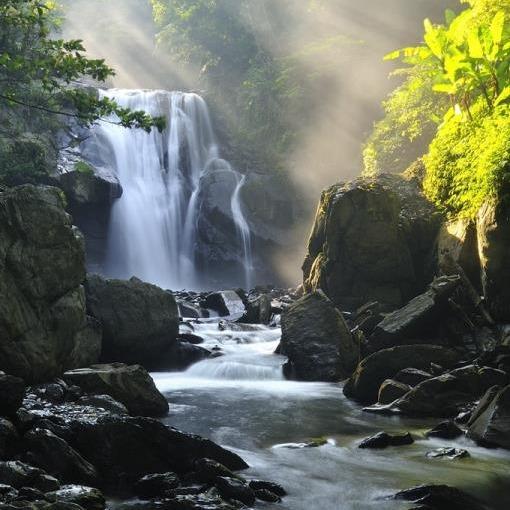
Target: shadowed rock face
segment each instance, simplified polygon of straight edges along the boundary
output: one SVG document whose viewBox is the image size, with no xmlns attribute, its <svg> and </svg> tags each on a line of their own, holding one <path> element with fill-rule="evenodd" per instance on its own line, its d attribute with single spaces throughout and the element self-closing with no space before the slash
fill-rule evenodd
<svg viewBox="0 0 510 510">
<path fill-rule="evenodd" d="M 81 235 L 72 227 L 70 217 L 65 213 L 62 193 L 55 188 L 26 185 L 0 192 L 0 369 L 23 378 L 29 382 L 46 380 L 59 375 L 66 369 L 96 362 L 100 352 L 100 331 L 87 321 L 84 290 L 81 285 L 85 277 L 84 247 Z M 76 351 L 77 342 L 81 345 L 80 352 Z"/>
<path fill-rule="evenodd" d="M 375 179 L 358 179 L 349 183 L 335 185 L 323 192 L 309 242 L 308 252 L 303 267 L 305 289 L 309 291 L 321 288 L 334 303 L 348 309 L 353 309 L 370 301 L 378 301 L 390 308 L 397 308 L 421 291 L 432 278 L 435 266 L 433 247 L 440 225 L 440 216 L 422 194 L 417 183 L 399 176 L 383 174 Z"/>
<path fill-rule="evenodd" d="M 288 356 L 289 360 L 284 369 L 287 377 L 294 379 L 312 381 L 338 381 L 349 376 L 354 368 L 359 356 L 359 350 L 349 329 L 342 315 L 322 291 L 317 291 L 305 296 L 289 307 L 282 316 L 282 337 L 279 352 Z"/>
</svg>

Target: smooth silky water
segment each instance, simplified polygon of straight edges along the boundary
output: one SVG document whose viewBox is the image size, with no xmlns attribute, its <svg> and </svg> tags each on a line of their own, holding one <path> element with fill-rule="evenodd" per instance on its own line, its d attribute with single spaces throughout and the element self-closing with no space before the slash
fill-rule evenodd
<svg viewBox="0 0 510 510">
<path fill-rule="evenodd" d="M 279 504 L 264 504 L 265 508 L 301 510 L 409 509 L 412 504 L 385 500 L 385 496 L 421 483 L 440 483 L 455 486 L 484 499 L 493 509 L 510 509 L 510 452 L 480 448 L 467 439 L 452 441 L 424 439 L 424 433 L 439 420 L 416 420 L 376 416 L 363 412 L 359 406 L 344 397 L 340 385 L 285 381 L 282 375 L 284 357 L 273 354 L 280 338 L 280 329 L 261 326 L 246 326 L 244 331 L 220 330 L 216 319 L 200 324 L 194 324 L 195 333 L 205 338 L 204 346 L 208 348 L 221 347 L 224 356 L 203 361 L 180 373 L 153 373 L 157 386 L 167 397 L 171 405 L 167 423 L 185 431 L 203 435 L 235 451 L 249 463 L 251 468 L 245 473 L 247 477 L 266 479 L 281 483 L 290 494 Z M 411 431 L 417 440 L 414 445 L 379 450 L 361 450 L 356 447 L 361 439 L 380 430 L 391 432 Z M 443 459 L 427 459 L 424 454 L 443 445 L 467 449 L 472 457 L 454 461 Z M 328 443 L 322 447 L 294 449 L 281 446 L 290 443 L 302 443 L 315 438 L 328 438 Z"/>
</svg>

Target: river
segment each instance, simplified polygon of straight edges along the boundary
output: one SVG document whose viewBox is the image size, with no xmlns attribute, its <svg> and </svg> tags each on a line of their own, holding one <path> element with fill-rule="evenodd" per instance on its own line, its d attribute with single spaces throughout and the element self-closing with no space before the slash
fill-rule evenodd
<svg viewBox="0 0 510 510">
<path fill-rule="evenodd" d="M 167 396 L 171 407 L 166 423 L 186 431 L 206 436 L 240 454 L 251 467 L 244 475 L 249 478 L 261 478 L 281 483 L 290 494 L 279 504 L 263 504 L 264 508 L 307 510 L 409 509 L 412 505 L 384 499 L 397 491 L 424 483 L 441 483 L 458 487 L 484 500 L 492 509 L 510 509 L 510 452 L 480 448 L 467 439 L 452 441 L 424 438 L 424 432 L 436 424 L 438 420 L 417 420 L 376 416 L 363 412 L 361 407 L 345 398 L 339 384 L 305 383 L 284 380 L 281 367 L 286 358 L 274 354 L 280 335 L 280 329 L 261 326 L 232 326 L 222 331 L 218 326 L 218 318 L 207 322 L 193 325 L 194 332 L 205 339 L 204 348 L 221 347 L 223 356 L 203 361 L 180 373 L 152 373 L 159 389 Z M 413 445 L 380 450 L 362 450 L 357 448 L 359 440 L 381 430 L 389 432 L 411 431 L 416 440 Z M 444 445 L 467 449 L 471 457 L 459 460 L 433 459 L 425 457 L 427 452 Z M 291 448 L 315 438 L 327 438 L 327 444 L 314 448 Z"/>
</svg>

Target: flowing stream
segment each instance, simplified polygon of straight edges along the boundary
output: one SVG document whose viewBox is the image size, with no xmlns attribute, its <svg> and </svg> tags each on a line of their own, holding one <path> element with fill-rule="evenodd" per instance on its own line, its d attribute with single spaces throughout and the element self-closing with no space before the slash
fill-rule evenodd
<svg viewBox="0 0 510 510">
<path fill-rule="evenodd" d="M 436 424 L 438 420 L 417 420 L 375 416 L 363 412 L 359 406 L 344 397 L 339 384 L 287 382 L 282 375 L 283 357 L 273 354 L 280 338 L 280 329 L 261 326 L 236 326 L 220 331 L 217 319 L 194 325 L 195 333 L 205 338 L 204 346 L 211 349 L 219 346 L 225 355 L 198 363 L 183 373 L 153 373 L 158 388 L 166 394 L 171 406 L 168 423 L 183 430 L 207 436 L 241 455 L 251 466 L 245 476 L 280 482 L 290 494 L 279 504 L 265 504 L 264 508 L 292 510 L 311 510 L 409 509 L 413 504 L 386 500 L 385 497 L 399 490 L 423 483 L 443 483 L 461 488 L 486 501 L 491 509 L 510 509 L 510 452 L 480 448 L 467 439 L 452 441 L 424 438 L 424 432 Z M 356 447 L 361 439 L 381 430 L 390 432 L 411 431 L 416 440 L 414 445 L 382 450 L 361 450 Z M 447 445 L 469 450 L 470 458 L 458 460 L 430 459 L 425 456 L 427 452 Z M 326 445 L 315 448 L 297 448 L 299 444 L 315 438 L 327 438 Z"/>
<path fill-rule="evenodd" d="M 102 96 L 115 100 L 118 105 L 135 110 L 142 110 L 154 116 L 165 117 L 167 128 L 160 134 L 155 128 L 149 134 L 140 129 L 127 129 L 111 123 L 101 123 L 93 129 L 100 142 L 99 146 L 109 147 L 113 156 L 112 165 L 123 188 L 123 196 L 113 204 L 109 227 L 107 257 L 104 270 L 108 277 L 128 278 L 134 276 L 165 288 L 178 289 L 182 288 L 197 289 L 202 286 L 197 268 L 197 229 L 202 176 L 219 167 L 235 173 L 238 185 L 231 197 L 231 215 L 237 231 L 239 249 L 244 256 L 245 282 L 238 282 L 249 289 L 252 263 L 250 230 L 243 214 L 239 192 L 245 180 L 220 156 L 207 105 L 198 94 L 155 90 L 131 90 L 113 89 L 99 92 Z"/>
</svg>

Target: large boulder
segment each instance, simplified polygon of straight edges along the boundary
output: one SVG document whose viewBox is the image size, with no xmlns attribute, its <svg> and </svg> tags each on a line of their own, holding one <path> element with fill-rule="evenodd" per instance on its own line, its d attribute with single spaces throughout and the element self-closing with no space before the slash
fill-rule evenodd
<svg viewBox="0 0 510 510">
<path fill-rule="evenodd" d="M 461 355 L 454 350 L 434 345 L 402 345 L 374 353 L 362 360 L 351 377 L 344 386 L 344 395 L 366 404 L 375 403 L 378 399 L 378 393 L 381 385 L 386 379 L 390 379 L 400 371 L 407 368 L 428 369 L 432 363 L 445 367 L 451 367 L 461 360 Z"/>
<path fill-rule="evenodd" d="M 508 257 L 510 250 L 510 206 L 501 198 L 486 202 L 479 212 L 477 218 L 478 248 L 481 267 L 481 276 L 483 293 L 493 316 L 496 320 L 510 322 L 510 268 L 508 262 Z"/>
<path fill-rule="evenodd" d="M 6 374 L 4 372 L 0 372 L 0 416 L 5 416 L 9 417 L 14 415 L 21 405 L 25 392 L 25 384 L 23 380 L 17 377 Z"/>
<path fill-rule="evenodd" d="M 221 447 L 209 440 L 168 427 L 158 421 L 148 418 L 116 417 L 105 417 L 92 422 L 83 421 L 74 425 L 70 440 L 71 445 L 83 454 L 97 469 L 101 476 L 101 483 L 107 486 L 116 484 L 122 479 L 134 483 L 146 474 L 172 472 L 183 474 L 193 470 L 195 461 L 204 457 L 215 460 L 233 471 L 249 467 L 239 456 Z"/>
<path fill-rule="evenodd" d="M 89 484 L 94 485 L 97 481 L 97 473 L 94 467 L 62 439 L 49 430 L 36 428 L 26 433 L 24 444 L 25 448 L 24 459 L 30 463 L 42 469 L 51 475 L 65 482 L 70 483 Z"/>
<path fill-rule="evenodd" d="M 490 388 L 495 385 L 504 385 L 509 379 L 505 372 L 488 367 L 479 367 L 470 365 L 441 375 L 423 382 L 419 384 L 401 398 L 391 404 L 391 409 L 405 415 L 412 416 L 454 417 L 460 412 L 466 409 L 469 404 L 478 399 Z"/>
<path fill-rule="evenodd" d="M 87 393 L 96 394 L 106 394 L 125 405 L 132 415 L 153 416 L 162 416 L 168 413 L 168 403 L 165 398 L 157 389 L 151 377 L 143 367 L 138 365 L 130 366 L 119 363 L 114 364 L 94 365 L 88 368 L 75 370 L 64 373 L 64 380 L 69 384 L 78 386 Z"/>
<path fill-rule="evenodd" d="M 510 449 L 510 385 L 503 388 L 495 388 L 489 389 L 484 397 L 480 402 L 473 414 L 467 434 L 472 439 L 484 445 L 493 446 L 497 446 Z"/>
<path fill-rule="evenodd" d="M 87 322 L 84 291 L 81 285 L 85 277 L 85 266 L 83 241 L 79 232 L 72 227 L 70 217 L 65 213 L 63 194 L 56 188 L 25 185 L 0 192 L 0 369 L 31 382 L 46 380 L 59 375 L 75 363 L 74 349 L 77 343 L 84 342 L 83 332 L 88 326 Z M 78 361 L 89 364 L 97 361 L 97 349 L 85 349 L 90 357 Z M 100 341 L 97 331 L 91 342 L 97 346 Z"/>
<path fill-rule="evenodd" d="M 430 285 L 427 291 L 413 299 L 403 307 L 387 315 L 376 327 L 370 338 L 370 348 L 377 350 L 401 344 L 408 344 L 420 338 L 430 337 L 437 330 L 438 320 L 447 308 L 449 298 L 460 283 L 460 276 L 444 276 L 434 280 Z"/>
<path fill-rule="evenodd" d="M 374 179 L 363 177 L 352 182 L 337 184 L 323 192 L 309 242 L 308 251 L 303 267 L 305 289 L 309 291 L 321 288 L 338 305 L 351 310 L 371 301 L 377 301 L 392 309 L 399 307 L 422 291 L 432 278 L 435 268 L 435 260 L 432 248 L 440 226 L 441 219 L 435 209 L 424 197 L 417 183 L 400 176 L 383 174 Z"/>
<path fill-rule="evenodd" d="M 152 285 L 131 277 L 130 281 L 120 280 L 107 280 L 96 275 L 87 277 L 85 287 L 89 314 L 101 322 L 103 329 L 103 345 L 102 356 L 103 360 L 130 363 L 141 363 L 149 367 L 157 361 L 162 353 L 172 348 L 176 341 L 179 327 L 179 316 L 176 301 L 172 294 Z"/>
<path fill-rule="evenodd" d="M 282 337 L 278 352 L 289 357 L 288 362 L 285 367 L 285 373 L 288 378 L 309 381 L 338 381 L 349 376 L 356 365 L 359 355 L 359 349 L 342 315 L 322 291 L 315 291 L 298 300 L 283 313 L 281 321 L 282 325 Z"/>
</svg>

